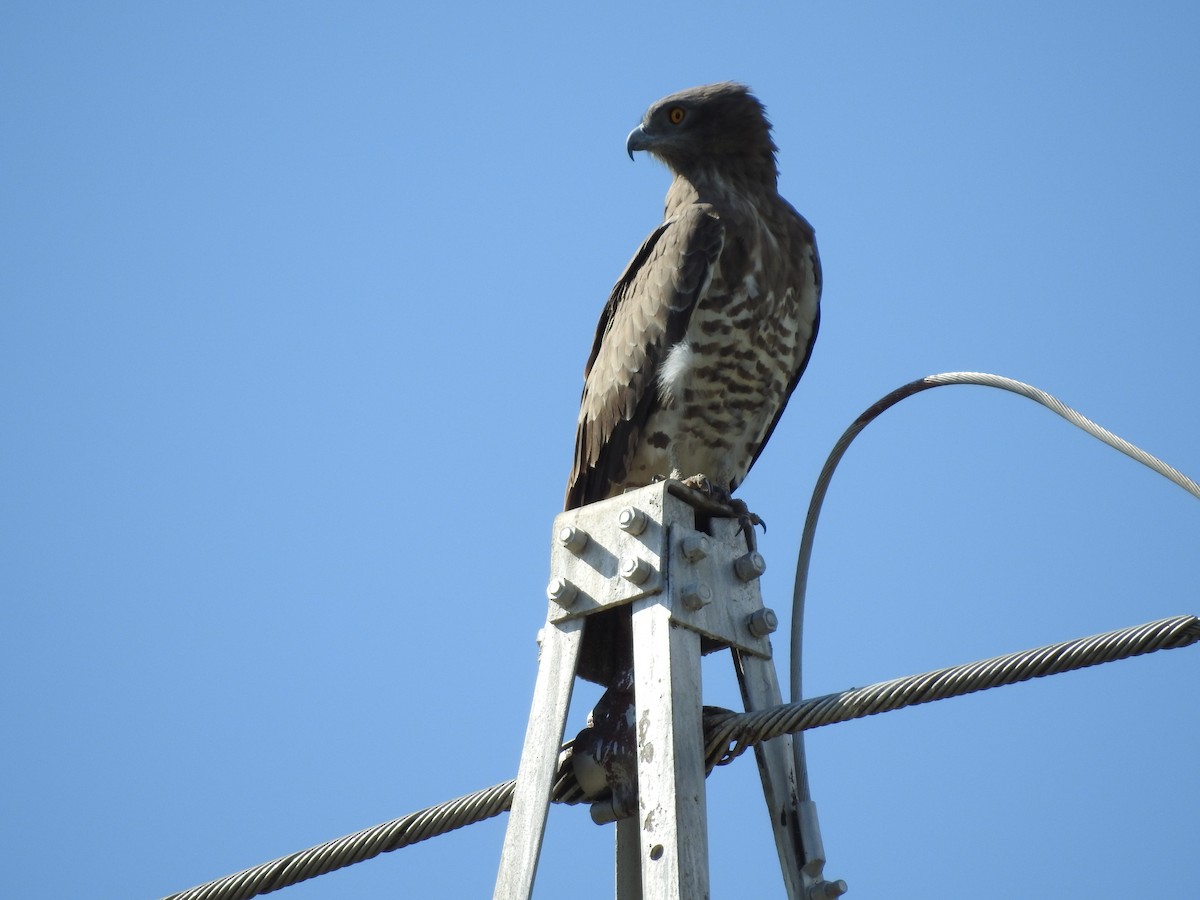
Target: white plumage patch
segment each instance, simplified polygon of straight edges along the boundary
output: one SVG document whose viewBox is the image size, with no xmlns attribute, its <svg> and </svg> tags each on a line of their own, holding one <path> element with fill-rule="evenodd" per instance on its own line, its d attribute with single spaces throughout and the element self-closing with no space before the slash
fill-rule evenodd
<svg viewBox="0 0 1200 900">
<path fill-rule="evenodd" d="M 690 342 L 681 341 L 671 347 L 661 365 L 657 375 L 659 395 L 664 405 L 670 405 L 676 396 L 681 395 L 685 383 L 695 360 L 695 354 Z"/>
</svg>

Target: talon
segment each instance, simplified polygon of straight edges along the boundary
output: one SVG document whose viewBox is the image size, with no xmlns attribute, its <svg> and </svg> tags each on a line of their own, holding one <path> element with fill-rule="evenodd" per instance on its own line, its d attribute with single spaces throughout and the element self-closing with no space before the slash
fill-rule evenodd
<svg viewBox="0 0 1200 900">
<path fill-rule="evenodd" d="M 765 535 L 766 529 L 765 521 L 755 513 L 751 512 L 744 501 L 734 498 L 730 498 L 729 505 L 735 512 L 742 532 L 745 538 L 748 548 L 753 551 L 757 549 L 756 540 L 755 526 L 761 526 Z"/>
</svg>

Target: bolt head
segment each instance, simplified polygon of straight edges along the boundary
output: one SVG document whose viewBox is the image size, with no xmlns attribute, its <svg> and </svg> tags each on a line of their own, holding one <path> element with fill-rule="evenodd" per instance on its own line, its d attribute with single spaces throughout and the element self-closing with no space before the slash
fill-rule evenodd
<svg viewBox="0 0 1200 900">
<path fill-rule="evenodd" d="M 713 601 L 713 592 L 707 584 L 688 584 L 681 593 L 681 599 L 685 607 L 691 610 L 699 610 Z"/>
<path fill-rule="evenodd" d="M 575 601 L 578 595 L 578 588 L 565 578 L 560 576 L 552 579 L 547 588 L 547 595 L 550 600 L 565 608 L 570 607 Z"/>
<path fill-rule="evenodd" d="M 648 516 L 643 510 L 633 507 L 623 507 L 618 514 L 618 527 L 627 533 L 636 536 L 644 532 L 648 524 Z"/>
</svg>

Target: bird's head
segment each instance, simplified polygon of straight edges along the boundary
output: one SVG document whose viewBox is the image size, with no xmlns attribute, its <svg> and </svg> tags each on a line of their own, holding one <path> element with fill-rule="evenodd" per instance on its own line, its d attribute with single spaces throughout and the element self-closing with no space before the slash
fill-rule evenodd
<svg viewBox="0 0 1200 900">
<path fill-rule="evenodd" d="M 726 174 L 744 169 L 742 174 L 774 183 L 776 174 L 775 155 L 776 147 L 771 137 L 771 127 L 762 104 L 745 86 L 731 81 L 687 89 L 670 95 L 654 103 L 646 112 L 640 124 L 628 135 L 626 148 L 632 160 L 634 151 L 644 150 L 664 162 L 675 174 L 689 177 L 710 166 Z"/>
</svg>

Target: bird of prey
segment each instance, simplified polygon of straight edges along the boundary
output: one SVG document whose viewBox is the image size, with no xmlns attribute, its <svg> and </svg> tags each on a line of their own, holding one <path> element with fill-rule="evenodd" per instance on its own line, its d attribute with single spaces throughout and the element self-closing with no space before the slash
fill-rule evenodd
<svg viewBox="0 0 1200 900">
<path fill-rule="evenodd" d="M 665 477 L 689 479 L 728 499 L 762 452 L 808 362 L 818 329 L 821 270 L 812 226 L 777 192 L 776 148 L 764 107 L 745 85 L 727 82 L 688 89 L 654 102 L 627 140 L 627 152 L 646 151 L 666 164 L 674 177 L 666 196 L 664 221 L 646 238 L 615 285 L 600 319 L 587 365 L 577 429 L 574 464 L 565 496 L 568 510 Z"/>
</svg>

